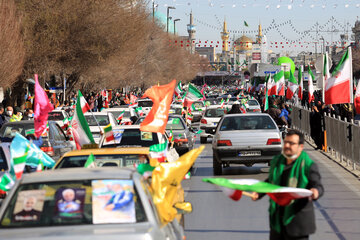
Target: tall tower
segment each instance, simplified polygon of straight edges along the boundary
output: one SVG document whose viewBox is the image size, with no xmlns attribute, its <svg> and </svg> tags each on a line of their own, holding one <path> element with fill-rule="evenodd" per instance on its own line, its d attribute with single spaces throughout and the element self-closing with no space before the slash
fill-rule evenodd
<svg viewBox="0 0 360 240">
<path fill-rule="evenodd" d="M 223 31 L 221 33 L 221 38 L 223 42 L 222 53 L 223 51 L 223 53 L 228 51 L 228 47 L 229 33 L 227 30 L 227 26 L 226 19 L 224 19 Z"/>
<path fill-rule="evenodd" d="M 263 37 L 261 24 L 259 22 L 258 30 L 258 34 L 256 39 L 256 43 L 257 43 L 261 44 L 262 42 Z"/>
<path fill-rule="evenodd" d="M 189 36 L 189 41 L 191 42 L 190 46 L 191 46 L 190 52 L 193 53 L 195 52 L 195 45 L 194 40 L 195 42 L 195 36 L 196 30 L 195 26 L 193 22 L 193 17 L 192 12 L 191 10 L 190 17 L 190 22 L 191 23 L 187 24 L 187 29 Z"/>
</svg>

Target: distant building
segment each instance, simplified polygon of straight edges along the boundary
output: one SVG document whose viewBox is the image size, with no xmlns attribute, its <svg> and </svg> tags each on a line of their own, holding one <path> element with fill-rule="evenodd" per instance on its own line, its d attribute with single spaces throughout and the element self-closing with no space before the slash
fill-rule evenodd
<svg viewBox="0 0 360 240">
<path fill-rule="evenodd" d="M 215 47 L 195 47 L 195 52 L 200 55 L 200 56 L 205 57 L 210 61 L 208 62 L 214 62 L 215 60 Z"/>
</svg>

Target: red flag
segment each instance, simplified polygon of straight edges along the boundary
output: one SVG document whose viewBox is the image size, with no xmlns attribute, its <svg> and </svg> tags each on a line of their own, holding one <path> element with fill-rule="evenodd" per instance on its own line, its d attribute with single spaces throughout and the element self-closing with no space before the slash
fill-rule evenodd
<svg viewBox="0 0 360 240">
<path fill-rule="evenodd" d="M 164 133 L 168 118 L 168 115 L 173 96 L 176 83 L 176 80 L 174 80 L 168 84 L 159 86 L 154 86 L 149 89 L 147 89 L 143 97 L 149 97 L 153 102 L 153 106 L 148 114 L 144 120 L 140 125 L 140 130 L 150 132 L 157 132 Z"/>
<path fill-rule="evenodd" d="M 48 97 L 46 93 L 40 85 L 38 81 L 38 76 L 39 75 L 35 74 L 35 94 L 34 119 L 35 135 L 37 138 L 40 137 L 46 127 L 48 118 L 48 113 L 55 109 L 53 106 L 49 101 Z"/>
</svg>

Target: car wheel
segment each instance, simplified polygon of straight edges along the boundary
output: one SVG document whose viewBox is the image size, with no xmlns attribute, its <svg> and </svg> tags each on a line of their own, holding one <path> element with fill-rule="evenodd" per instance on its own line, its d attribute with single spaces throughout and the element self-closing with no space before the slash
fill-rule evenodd
<svg viewBox="0 0 360 240">
<path fill-rule="evenodd" d="M 203 144 L 207 143 L 207 137 L 200 137 L 200 143 Z"/>
<path fill-rule="evenodd" d="M 217 156 L 213 155 L 213 174 L 216 175 L 222 175 L 222 167 L 221 163 L 218 162 L 216 157 Z"/>
</svg>

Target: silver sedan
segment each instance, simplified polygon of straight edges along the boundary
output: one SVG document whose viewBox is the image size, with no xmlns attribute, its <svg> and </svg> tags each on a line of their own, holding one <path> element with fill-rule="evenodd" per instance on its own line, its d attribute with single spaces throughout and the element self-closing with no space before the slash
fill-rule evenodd
<svg viewBox="0 0 360 240">
<path fill-rule="evenodd" d="M 161 224 L 146 181 L 137 173 L 133 170 L 124 168 L 82 168 L 71 168 L 24 175 L 22 179 L 18 181 L 4 201 L 0 209 L 0 225 L 1 239 L 84 239 L 118 240 L 123 239 L 184 239 L 183 230 L 176 220 L 165 225 Z"/>
<path fill-rule="evenodd" d="M 213 155 L 213 165 L 214 175 L 221 175 L 223 166 L 227 167 L 231 164 L 244 164 L 247 166 L 251 166 L 256 163 L 269 163 L 273 156 L 281 153 L 282 147 L 282 141 L 279 130 L 272 118 L 267 114 L 262 113 L 258 114 L 254 113 L 249 113 L 247 114 L 227 114 L 221 119 L 216 130 L 212 143 Z"/>
</svg>

